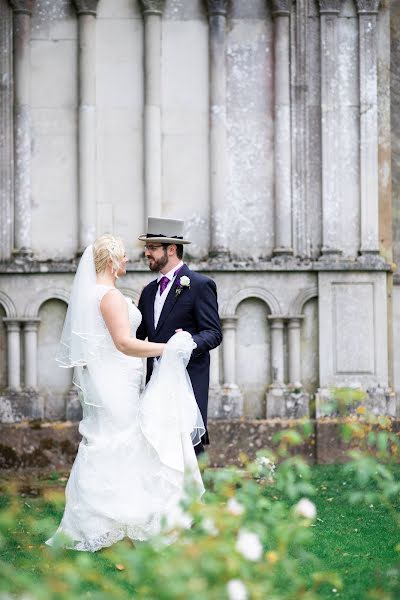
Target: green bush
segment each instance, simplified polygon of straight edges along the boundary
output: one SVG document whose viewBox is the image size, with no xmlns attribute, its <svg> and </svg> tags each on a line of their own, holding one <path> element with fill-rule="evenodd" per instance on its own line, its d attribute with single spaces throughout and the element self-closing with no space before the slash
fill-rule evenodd
<svg viewBox="0 0 400 600">
<path fill-rule="evenodd" d="M 192 501 L 190 488 L 183 506 L 191 527 L 164 533 L 150 543 L 138 543 L 135 548 L 127 541 L 93 555 L 44 546 L 42 542 L 53 532 L 63 505 L 52 500 L 40 502 L 36 511 L 29 499 L 23 502 L 10 488 L 4 496 L 0 522 L 1 559 L 0 564 L 0 592 L 42 600 L 55 598 L 72 600 L 76 598 L 136 598 L 152 600 L 242 600 L 246 598 L 280 600 L 317 600 L 319 587 L 326 582 L 340 588 L 338 576 L 318 571 L 318 561 L 308 550 L 312 537 L 311 525 L 315 516 L 315 506 L 308 500 L 298 501 L 314 492 L 310 482 L 311 468 L 299 457 L 286 458 L 275 471 L 275 457 L 261 452 L 254 463 L 245 461 L 244 469 L 232 468 L 217 470 L 205 468 L 204 478 L 207 491 L 204 502 Z M 315 572 L 311 578 L 302 574 L 302 563 L 315 562 Z M 291 439 L 290 435 L 282 440 L 282 453 L 287 452 L 288 445 L 298 443 L 299 439 Z M 275 485 L 284 499 L 278 500 L 271 492 Z"/>
</svg>

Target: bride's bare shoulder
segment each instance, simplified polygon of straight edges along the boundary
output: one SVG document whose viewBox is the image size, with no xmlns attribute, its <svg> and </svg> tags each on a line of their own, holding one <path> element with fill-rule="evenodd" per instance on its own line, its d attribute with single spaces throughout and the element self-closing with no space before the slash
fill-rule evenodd
<svg viewBox="0 0 400 600">
<path fill-rule="evenodd" d="M 103 313 L 103 309 L 107 309 L 119 308 L 126 303 L 123 295 L 117 288 L 108 286 L 102 286 L 107 289 L 103 289 L 99 290 L 100 302 L 100 308 Z"/>
</svg>

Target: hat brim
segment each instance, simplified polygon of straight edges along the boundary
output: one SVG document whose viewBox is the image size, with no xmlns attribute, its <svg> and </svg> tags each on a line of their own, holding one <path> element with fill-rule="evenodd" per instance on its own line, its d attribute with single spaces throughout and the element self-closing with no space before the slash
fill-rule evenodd
<svg viewBox="0 0 400 600">
<path fill-rule="evenodd" d="M 141 241 L 148 242 L 153 242 L 169 244 L 174 244 L 178 245 L 183 244 L 189 244 L 192 243 L 188 240 L 178 238 L 158 237 L 152 237 L 154 236 L 148 237 L 145 233 L 137 238 Z"/>
</svg>

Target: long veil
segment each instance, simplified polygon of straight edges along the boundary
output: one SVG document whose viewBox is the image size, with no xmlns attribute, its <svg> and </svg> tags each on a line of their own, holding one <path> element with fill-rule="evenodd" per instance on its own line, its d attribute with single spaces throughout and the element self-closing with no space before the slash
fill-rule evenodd
<svg viewBox="0 0 400 600">
<path fill-rule="evenodd" d="M 82 256 L 73 282 L 70 299 L 61 337 L 58 349 L 55 358 L 61 368 L 74 368 L 73 384 L 81 390 L 80 398 L 85 405 L 102 406 L 102 402 L 93 385 L 90 374 L 91 368 L 100 358 L 106 337 L 104 329 L 101 324 L 101 317 L 96 296 L 96 273 L 93 252 L 93 246 L 89 245 L 85 250 Z"/>
<path fill-rule="evenodd" d="M 154 370 L 151 378 L 140 399 L 139 421 L 142 432 L 147 440 L 156 451 L 162 463 L 177 472 L 183 474 L 188 467 L 187 460 L 188 449 L 183 446 L 190 442 L 190 446 L 199 444 L 205 432 L 205 428 L 202 417 L 195 399 L 190 379 L 186 369 L 192 351 L 196 345 L 188 332 L 183 331 L 175 334 L 168 342 L 163 353 L 161 360 Z M 192 472 L 198 473 L 197 462 L 192 448 L 191 453 L 194 460 Z M 198 484 L 202 486 L 201 477 Z"/>
</svg>

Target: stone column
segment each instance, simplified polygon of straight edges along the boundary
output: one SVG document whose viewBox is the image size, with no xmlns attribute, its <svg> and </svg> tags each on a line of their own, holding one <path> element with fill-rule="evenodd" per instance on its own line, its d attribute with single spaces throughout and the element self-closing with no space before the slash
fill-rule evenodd
<svg viewBox="0 0 400 600">
<path fill-rule="evenodd" d="M 337 33 L 338 17 L 341 8 L 342 0 L 319 0 L 320 12 L 321 52 L 321 127 L 322 149 L 322 257 L 336 256 L 341 254 L 338 237 L 339 231 L 339 202 L 337 188 L 337 164 L 334 157 L 339 153 L 338 142 L 338 78 L 337 71 L 338 57 L 338 44 Z"/>
<path fill-rule="evenodd" d="M 379 248 L 378 163 L 378 110 L 377 65 L 377 16 L 379 5 L 379 0 L 356 0 L 359 19 L 359 57 L 360 111 L 360 179 L 361 201 L 361 246 L 360 250 L 362 254 L 379 254 Z"/>
<path fill-rule="evenodd" d="M 144 17 L 144 125 L 144 175 L 145 197 L 145 228 L 147 224 L 147 216 L 160 216 L 162 212 L 162 156 L 161 133 L 161 51 L 162 29 L 162 14 L 166 0 L 140 0 Z"/>
<path fill-rule="evenodd" d="M 236 333 L 237 317 L 223 317 L 221 321 L 222 322 L 223 338 L 222 351 L 223 349 L 223 377 L 224 385 L 236 385 Z"/>
<path fill-rule="evenodd" d="M 7 332 L 7 355 L 8 377 L 8 387 L 13 390 L 20 390 L 20 321 L 12 318 L 4 318 L 3 320 L 5 324 Z"/>
<path fill-rule="evenodd" d="M 220 380 L 219 371 L 219 350 L 220 349 L 216 348 L 210 351 L 210 387 L 214 388 L 219 387 L 219 378 Z"/>
<path fill-rule="evenodd" d="M 282 387 L 284 378 L 284 318 L 277 316 L 270 316 L 267 318 L 271 320 L 271 335 L 272 377 L 272 387 Z"/>
<path fill-rule="evenodd" d="M 236 335 L 237 317 L 222 317 L 223 341 L 222 347 L 223 357 L 223 381 L 224 381 L 221 398 L 221 404 L 217 416 L 221 418 L 234 418 L 242 416 L 243 412 L 243 398 L 236 382 Z"/>
<path fill-rule="evenodd" d="M 23 319 L 24 345 L 24 384 L 26 388 L 35 390 L 37 387 L 37 339 L 38 327 L 40 322 L 39 318 Z"/>
<path fill-rule="evenodd" d="M 14 247 L 17 254 L 28 255 L 32 254 L 31 239 L 32 216 L 31 211 L 31 106 L 30 89 L 31 85 L 30 76 L 30 51 L 31 17 L 34 0 L 9 0 L 14 12 L 13 17 L 13 45 L 14 67 Z"/>
<path fill-rule="evenodd" d="M 221 410 L 221 395 L 219 359 L 219 348 L 216 348 L 210 351 L 210 376 L 209 397 L 208 416 L 211 418 L 219 418 Z"/>
<path fill-rule="evenodd" d="M 226 110 L 226 61 L 225 57 L 226 49 L 226 25 L 227 9 L 229 0 L 207 0 L 207 4 L 209 19 L 209 44 L 210 66 L 210 253 L 215 256 L 227 254 L 228 250 L 227 235 L 227 224 L 225 220 L 225 207 L 227 199 L 227 133 Z"/>
<path fill-rule="evenodd" d="M 74 0 L 79 22 L 79 96 L 78 119 L 78 180 L 79 214 L 78 253 L 82 252 L 86 246 L 93 242 L 96 236 L 96 182 L 97 178 L 96 167 L 96 15 L 98 0 Z"/>
<path fill-rule="evenodd" d="M 12 22 L 13 16 L 11 7 L 3 0 L 0 4 L 0 82 L 0 164 L 0 262 L 11 258 L 13 243 L 13 131 L 13 119 L 12 115 L 13 107 L 12 44 Z"/>
<path fill-rule="evenodd" d="M 279 316 L 272 315 L 267 318 L 271 321 L 271 360 L 272 382 L 268 388 L 266 396 L 266 418 L 286 418 L 286 410 L 284 376 L 284 318 Z"/>
<path fill-rule="evenodd" d="M 289 359 L 289 382 L 292 384 L 296 384 L 296 388 L 301 382 L 301 323 L 302 315 L 297 317 L 290 317 L 288 323 L 288 351 Z"/>
<path fill-rule="evenodd" d="M 275 59 L 274 72 L 275 94 L 274 154 L 275 216 L 275 242 L 274 255 L 293 255 L 292 240 L 292 208 L 291 185 L 291 142 L 290 69 L 290 9 L 289 0 L 272 0 L 272 14 L 274 18 L 274 53 Z"/>
</svg>

